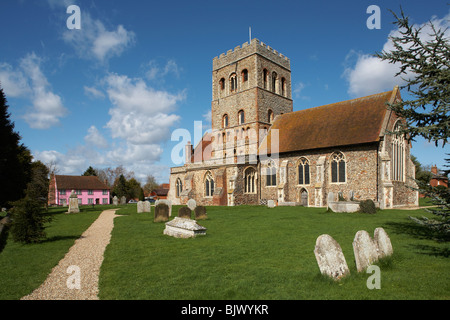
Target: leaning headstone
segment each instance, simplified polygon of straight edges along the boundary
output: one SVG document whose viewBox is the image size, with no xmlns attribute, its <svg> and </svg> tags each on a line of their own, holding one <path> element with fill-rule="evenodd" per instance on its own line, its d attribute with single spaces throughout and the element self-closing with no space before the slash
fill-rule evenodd
<svg viewBox="0 0 450 320">
<path fill-rule="evenodd" d="M 78 205 L 78 199 L 77 195 L 76 195 L 74 190 L 73 189 L 69 198 L 69 206 L 68 213 L 79 213 L 80 211 Z"/>
<path fill-rule="evenodd" d="M 119 200 L 116 195 L 115 197 L 114 195 L 113 200 L 113 205 L 117 206 L 119 204 Z"/>
<path fill-rule="evenodd" d="M 195 220 L 200 220 L 207 219 L 206 207 L 202 206 L 197 206 L 194 210 L 195 216 Z"/>
<path fill-rule="evenodd" d="M 194 210 L 196 207 L 196 201 L 193 199 L 189 199 L 187 203 L 187 207 L 191 210 Z"/>
<path fill-rule="evenodd" d="M 126 204 L 126 197 L 124 196 L 123 195 L 120 199 L 120 203 L 121 205 Z"/>
<path fill-rule="evenodd" d="M 168 221 L 169 217 L 169 207 L 167 204 L 163 203 L 159 203 L 155 208 L 154 222 L 157 222 Z"/>
<path fill-rule="evenodd" d="M 353 243 L 353 248 L 357 270 L 359 272 L 363 271 L 370 265 L 374 262 L 378 260 L 377 246 L 367 231 L 361 230 L 356 233 Z"/>
<path fill-rule="evenodd" d="M 182 218 L 191 219 L 191 209 L 187 207 L 181 207 L 178 212 L 178 217 Z"/>
<path fill-rule="evenodd" d="M 275 206 L 275 201 L 273 200 L 268 200 L 267 203 L 268 208 L 274 208 Z"/>
<path fill-rule="evenodd" d="M 378 258 L 382 258 L 393 254 L 393 249 L 390 238 L 383 228 L 379 227 L 381 228 L 376 228 L 374 232 L 374 241 L 377 247 L 378 254 Z"/>
<path fill-rule="evenodd" d="M 166 204 L 169 208 L 169 217 L 171 216 L 172 208 L 172 202 L 170 200 L 164 199 L 159 199 L 161 200 L 156 200 L 155 202 L 155 206 L 156 206 L 161 203 L 162 203 Z"/>
<path fill-rule="evenodd" d="M 321 273 L 330 277 L 335 280 L 339 280 L 349 274 L 350 272 L 343 253 L 339 243 L 330 236 L 325 233 L 317 238 L 314 252 Z"/>
<path fill-rule="evenodd" d="M 197 224 L 195 220 L 178 217 L 175 217 L 174 219 L 166 223 L 166 226 L 163 234 L 171 236 L 178 238 L 188 238 L 195 237 L 199 235 L 206 235 L 206 228 Z"/>
</svg>

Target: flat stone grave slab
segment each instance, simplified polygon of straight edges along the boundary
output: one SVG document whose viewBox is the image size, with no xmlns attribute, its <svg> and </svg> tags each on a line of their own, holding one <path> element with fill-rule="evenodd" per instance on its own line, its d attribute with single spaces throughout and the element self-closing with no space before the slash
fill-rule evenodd
<svg viewBox="0 0 450 320">
<path fill-rule="evenodd" d="M 189 219 L 177 217 L 175 217 L 172 221 L 166 222 L 166 226 L 163 234 L 171 236 L 177 238 L 189 238 L 196 237 L 200 235 L 206 235 L 206 228 L 197 224 L 196 220 Z"/>
</svg>

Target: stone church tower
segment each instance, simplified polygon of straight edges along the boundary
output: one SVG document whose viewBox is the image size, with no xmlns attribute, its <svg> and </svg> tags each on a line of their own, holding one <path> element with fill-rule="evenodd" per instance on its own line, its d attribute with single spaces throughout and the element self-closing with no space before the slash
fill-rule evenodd
<svg viewBox="0 0 450 320">
<path fill-rule="evenodd" d="M 213 59 L 212 84 L 212 118 L 213 140 L 217 141 L 213 158 L 226 158 L 251 154 L 255 154 L 258 146 L 276 116 L 293 111 L 293 104 L 291 92 L 291 72 L 289 59 L 258 40 L 254 38 L 250 44 L 246 43 Z"/>
</svg>

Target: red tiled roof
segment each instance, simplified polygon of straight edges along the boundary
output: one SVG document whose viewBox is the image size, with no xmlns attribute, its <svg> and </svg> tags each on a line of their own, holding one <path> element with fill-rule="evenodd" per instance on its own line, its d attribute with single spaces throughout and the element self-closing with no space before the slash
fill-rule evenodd
<svg viewBox="0 0 450 320">
<path fill-rule="evenodd" d="M 386 114 L 388 111 L 386 103 L 392 102 L 399 93 L 397 86 L 394 90 L 364 97 L 317 107 L 284 114 L 276 117 L 273 124 L 259 149 L 259 155 L 269 153 L 272 136 L 275 136 L 274 130 L 278 130 L 279 136 L 279 153 L 303 150 L 368 143 L 378 141 L 384 133 L 382 129 Z"/>
<path fill-rule="evenodd" d="M 191 163 L 198 162 L 200 162 L 210 160 L 211 156 L 211 152 L 207 150 L 205 153 L 206 148 L 211 145 L 212 134 L 208 131 L 202 138 L 200 142 L 198 143 L 193 152 L 191 159 Z"/>
<path fill-rule="evenodd" d="M 58 189 L 67 190 L 96 190 L 111 189 L 106 184 L 99 180 L 99 178 L 95 176 L 79 176 L 59 175 L 55 175 L 56 183 Z"/>
</svg>

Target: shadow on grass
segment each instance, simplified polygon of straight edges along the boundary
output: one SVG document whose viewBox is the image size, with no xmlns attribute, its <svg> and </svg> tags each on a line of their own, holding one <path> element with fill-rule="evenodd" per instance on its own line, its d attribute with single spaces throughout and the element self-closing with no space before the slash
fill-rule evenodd
<svg viewBox="0 0 450 320">
<path fill-rule="evenodd" d="M 68 236 L 54 236 L 41 240 L 40 243 L 44 243 L 53 242 L 64 240 L 74 240 L 81 238 L 81 236 L 79 235 L 70 235 Z"/>
<path fill-rule="evenodd" d="M 394 233 L 401 234 L 405 234 L 409 235 L 418 239 L 429 240 L 433 240 L 440 243 L 448 242 L 450 239 L 449 235 L 437 232 L 425 226 L 419 224 L 412 221 L 406 221 L 404 222 L 387 222 L 386 224 L 392 229 Z M 436 256 L 449 257 L 449 249 L 443 247 L 427 245 L 415 244 L 410 244 L 409 246 L 416 250 L 418 253 L 432 256 Z"/>
</svg>

